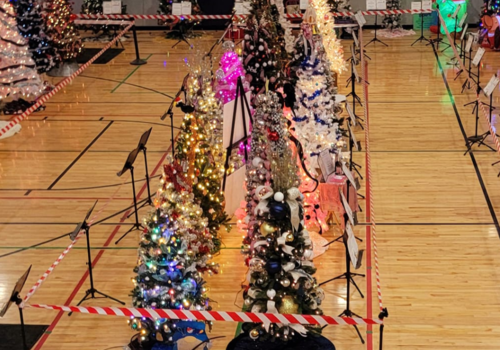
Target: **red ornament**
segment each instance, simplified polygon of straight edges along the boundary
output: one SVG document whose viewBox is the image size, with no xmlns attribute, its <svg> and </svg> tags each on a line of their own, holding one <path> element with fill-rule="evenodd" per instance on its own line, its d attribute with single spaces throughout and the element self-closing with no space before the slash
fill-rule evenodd
<svg viewBox="0 0 500 350">
<path fill-rule="evenodd" d="M 279 140 L 279 136 L 277 132 L 273 131 L 270 131 L 270 129 L 268 129 L 268 139 L 271 141 L 275 142 Z"/>
<path fill-rule="evenodd" d="M 75 14 L 71 14 L 70 16 L 70 20 L 73 21 L 77 19 L 77 15 Z"/>
</svg>

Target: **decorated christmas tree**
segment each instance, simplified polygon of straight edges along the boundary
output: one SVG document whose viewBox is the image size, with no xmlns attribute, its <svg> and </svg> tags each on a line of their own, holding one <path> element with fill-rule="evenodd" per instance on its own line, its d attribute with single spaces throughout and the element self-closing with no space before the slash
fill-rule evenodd
<svg viewBox="0 0 500 350">
<path fill-rule="evenodd" d="M 138 253 L 138 262 L 134 271 L 138 274 L 133 280 L 135 287 L 132 292 L 133 304 L 136 308 L 195 310 L 210 310 L 209 301 L 206 295 L 205 281 L 202 276 L 202 272 L 216 273 L 219 266 L 208 262 L 214 247 L 208 227 L 208 220 L 202 216 L 202 208 L 194 203 L 194 197 L 188 180 L 184 175 L 184 169 L 176 162 L 169 161 L 165 166 L 161 181 L 163 185 L 158 191 L 154 202 L 155 208 L 145 219 L 146 227 L 142 233 Z M 194 336 L 203 341 L 208 341 L 205 330 L 205 324 L 201 322 L 191 322 L 163 319 L 143 318 L 130 318 L 129 324 L 133 330 L 140 331 L 131 344 L 136 347 L 139 343 L 143 350 L 160 350 L 174 349 L 176 341 L 188 335 Z M 195 331 L 187 332 L 188 328 Z"/>
<path fill-rule="evenodd" d="M 103 7 L 103 0 L 84 0 L 81 7 L 81 14 L 104 14 Z M 104 35 L 108 35 L 110 31 L 109 25 L 92 25 L 84 27 L 89 28 L 95 33 L 102 31 Z M 126 5 L 122 5 L 121 14 L 126 14 Z"/>
<path fill-rule="evenodd" d="M 173 3 L 179 3 L 182 1 L 180 0 L 160 0 L 159 9 L 158 13 L 163 14 L 172 14 L 172 11 Z M 192 5 L 192 14 L 197 14 L 201 13 L 201 10 L 197 2 L 197 0 L 181 0 L 184 1 L 191 1 Z"/>
<path fill-rule="evenodd" d="M 253 0 L 251 4 L 251 14 L 248 16 L 244 39 L 243 59 L 243 63 L 246 73 L 246 79 L 250 86 L 253 97 L 263 93 L 267 83 L 269 90 L 274 91 L 279 87 L 284 76 L 284 70 L 285 60 L 287 56 L 285 40 L 284 36 L 285 32 L 279 22 L 279 12 L 277 6 L 271 4 L 271 0 Z M 252 105 L 254 102 L 254 98 L 252 98 Z"/>
<path fill-rule="evenodd" d="M 46 35 L 46 26 L 41 15 L 41 7 L 35 0 L 14 0 L 12 2 L 16 11 L 16 16 L 18 29 L 28 43 L 29 50 L 35 63 L 37 71 L 40 74 L 45 73 L 55 66 L 61 59 L 54 49 L 52 39 Z"/>
<path fill-rule="evenodd" d="M 240 58 L 234 50 L 234 43 L 231 41 L 226 41 L 223 45 L 223 49 L 224 53 L 220 61 L 220 67 L 216 72 L 216 79 L 217 83 L 216 88 L 216 97 L 220 99 L 225 104 L 235 99 L 237 87 L 238 78 L 244 78 L 245 74 Z M 244 89 L 248 91 L 248 83 L 244 80 Z"/>
<path fill-rule="evenodd" d="M 331 13 L 331 9 L 326 0 L 312 0 L 311 5 L 304 18 L 312 25 L 316 26 L 321 37 L 322 42 L 325 54 L 325 58 L 329 63 L 329 69 L 338 75 L 347 70 L 344 58 L 342 45 L 336 35 L 333 15 Z"/>
<path fill-rule="evenodd" d="M 401 20 L 401 14 L 392 14 L 388 15 L 385 15 L 382 23 L 384 27 L 385 27 L 391 30 L 397 29 L 402 27 Z M 397 10 L 401 9 L 401 0 L 387 0 L 386 2 L 387 6 L 387 10 Z"/>
<path fill-rule="evenodd" d="M 313 255 L 312 247 L 308 232 L 304 226 L 302 202 L 303 196 L 298 189 L 299 183 L 296 162 L 289 144 L 289 139 L 279 99 L 275 93 L 270 92 L 257 96 L 256 103 L 257 107 L 254 117 L 254 128 L 252 132 L 251 162 L 247 166 L 248 233 L 244 240 L 243 252 L 246 257 L 245 261 L 249 269 L 249 287 L 244 293 L 246 311 L 259 312 L 322 315 L 319 306 L 324 298 L 323 292 L 312 275 L 316 270 L 311 260 Z M 306 336 L 308 332 L 319 333 L 322 327 L 281 324 L 263 324 L 244 323 L 243 330 L 251 339 L 287 341 L 294 339 L 295 335 Z"/>
<path fill-rule="evenodd" d="M 219 250 L 221 245 L 219 229 L 229 221 L 224 209 L 224 195 L 221 184 L 224 173 L 225 153 L 222 146 L 222 114 L 221 103 L 212 87 L 211 75 L 201 65 L 193 67 L 188 80 L 186 105 L 189 110 L 184 117 L 176 147 L 176 157 L 186 170 L 188 183 L 192 185 L 194 200 L 202 207 L 202 216 L 208 219 L 208 225 L 214 244 L 214 252 Z"/>
<path fill-rule="evenodd" d="M 81 53 L 82 47 L 82 43 L 79 34 L 74 25 L 75 16 L 72 14 L 71 7 L 66 0 L 48 0 L 46 3 L 47 6 L 45 10 L 44 17 L 47 27 L 46 34 L 52 38 L 53 40 L 54 47 L 58 55 L 60 55 L 63 61 L 67 61 L 76 58 Z"/>
<path fill-rule="evenodd" d="M 14 10 L 10 2 L 6 0 L 0 0 L 0 99 L 0 103 L 11 101 L 24 100 L 33 100 L 41 94 L 42 90 L 42 83 L 36 71 L 36 66 L 29 51 L 27 43 L 18 30 Z"/>
<path fill-rule="evenodd" d="M 350 4 L 349 0 L 328 0 L 327 3 L 331 6 L 332 12 L 347 12 L 352 11 L 352 7 Z"/>
</svg>

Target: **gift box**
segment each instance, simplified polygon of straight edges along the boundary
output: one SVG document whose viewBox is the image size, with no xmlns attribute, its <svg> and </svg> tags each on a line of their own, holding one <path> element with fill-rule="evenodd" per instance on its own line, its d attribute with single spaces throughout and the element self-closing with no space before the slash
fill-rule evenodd
<svg viewBox="0 0 500 350">
<path fill-rule="evenodd" d="M 238 40 L 243 39 L 244 35 L 244 29 L 242 28 L 233 27 L 226 33 L 225 38 L 228 39 Z"/>
</svg>

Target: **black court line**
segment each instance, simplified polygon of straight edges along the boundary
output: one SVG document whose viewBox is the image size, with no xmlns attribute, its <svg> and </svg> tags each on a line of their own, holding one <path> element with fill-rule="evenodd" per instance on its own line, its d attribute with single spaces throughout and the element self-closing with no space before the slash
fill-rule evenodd
<svg viewBox="0 0 500 350">
<path fill-rule="evenodd" d="M 113 123 L 113 121 L 110 121 L 98 135 L 89 143 L 86 147 L 73 161 L 53 182 L 47 189 L 47 190 L 51 190 L 74 165 L 88 150 L 104 133 Z"/>
<path fill-rule="evenodd" d="M 487 205 L 499 237 L 500 239 L 500 226 L 496 214 L 486 187 L 474 155 L 475 150 L 468 153 L 470 158 L 472 162 Z M 463 125 L 461 119 L 459 112 L 456 106 L 454 97 L 447 80 L 442 67 L 436 48 L 432 44 L 433 51 L 439 67 L 441 74 L 443 80 L 452 104 L 455 114 L 458 123 L 463 136 L 465 145 L 467 144 L 467 135 Z"/>
</svg>

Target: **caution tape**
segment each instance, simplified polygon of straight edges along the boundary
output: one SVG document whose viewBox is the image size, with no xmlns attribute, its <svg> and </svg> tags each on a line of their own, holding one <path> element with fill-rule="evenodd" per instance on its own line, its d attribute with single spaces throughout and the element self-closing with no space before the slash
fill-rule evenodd
<svg viewBox="0 0 500 350">
<path fill-rule="evenodd" d="M 248 15 L 234 15 L 229 14 L 225 15 L 169 15 L 163 14 L 159 15 L 129 14 L 76 14 L 77 18 L 88 19 L 127 19 L 160 20 L 191 20 L 230 19 L 232 18 L 241 20 L 246 19 Z M 364 15 L 380 15 L 403 14 L 412 14 L 429 13 L 433 11 L 430 9 L 401 9 L 399 10 L 387 10 L 365 11 L 360 11 Z M 337 17 L 354 16 L 357 12 L 348 11 L 344 12 L 331 12 L 332 16 Z M 285 14 L 286 18 L 291 19 L 299 19 L 304 16 L 301 14 Z"/>
<path fill-rule="evenodd" d="M 0 136 L 1 136 L 25 119 L 41 106 L 48 100 L 64 87 L 67 85 L 87 68 L 108 49 L 128 31 L 135 23 L 131 23 L 111 41 L 98 53 L 93 57 L 86 63 L 81 66 L 77 71 L 57 84 L 53 90 L 37 99 L 36 102 L 23 113 L 13 118 L 9 124 L 0 129 Z"/>
<path fill-rule="evenodd" d="M 444 29 L 450 45 L 453 51 L 455 59 L 459 62 L 460 68 L 464 73 L 467 77 L 467 81 L 471 82 L 477 86 L 477 83 L 472 79 L 463 63 L 460 59 L 460 55 L 459 55 L 453 40 L 445 23 L 439 11 L 437 11 L 439 18 Z M 480 94 L 476 94 L 476 99 L 481 110 L 485 121 L 487 123 L 489 131 L 495 145 L 498 154 L 500 154 L 500 143 L 496 135 L 496 131 L 489 120 L 489 116 L 485 109 L 484 105 L 480 99 Z"/>
<path fill-rule="evenodd" d="M 376 233 L 376 219 L 374 209 L 374 199 L 372 185 L 371 181 L 372 177 L 371 169 L 370 138 L 369 130 L 370 132 L 369 111 L 367 74 L 367 64 L 364 58 L 362 35 L 362 31 L 360 31 L 361 65 L 361 71 L 363 90 L 365 126 L 365 150 L 367 181 L 367 196 L 368 200 L 367 207 L 367 213 L 369 216 L 369 220 L 370 226 L 366 228 L 370 231 L 370 239 L 372 244 L 375 269 L 375 274 L 377 291 L 377 295 L 380 311 L 383 311 L 382 291 L 380 273 L 378 261 L 377 236 Z"/>
<path fill-rule="evenodd" d="M 127 25 L 133 23 L 125 19 L 119 20 L 104 20 L 100 19 L 96 20 L 86 19 L 77 19 L 73 22 L 77 25 Z"/>
<path fill-rule="evenodd" d="M 369 325 L 382 324 L 382 320 L 352 317 L 337 317 L 314 315 L 308 315 L 288 314 L 237 312 L 213 311 L 179 310 L 175 309 L 156 309 L 134 308 L 112 307 L 94 307 L 72 306 L 33 304 L 28 304 L 24 307 L 30 307 L 51 310 L 108 316 L 127 317 L 143 317 L 153 319 L 171 319 L 201 321 L 249 322 L 254 323 L 273 323 L 315 325 L 323 326 L 328 325 Z"/>
</svg>

